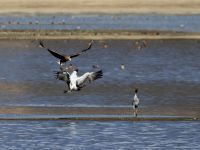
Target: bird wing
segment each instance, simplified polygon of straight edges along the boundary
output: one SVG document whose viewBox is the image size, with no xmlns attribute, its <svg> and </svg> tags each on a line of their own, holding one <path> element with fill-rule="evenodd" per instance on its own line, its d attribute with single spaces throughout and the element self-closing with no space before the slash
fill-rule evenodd
<svg viewBox="0 0 200 150">
<path fill-rule="evenodd" d="M 76 57 L 80 55 L 84 52 L 85 52 L 90 49 L 91 49 L 92 45 L 92 42 L 90 42 L 89 46 L 85 49 L 84 49 L 79 52 L 75 54 L 70 55 L 70 58 Z"/>
<path fill-rule="evenodd" d="M 82 53 L 78 53 L 70 55 L 70 58 L 73 58 L 78 56 Z"/>
<path fill-rule="evenodd" d="M 65 72 L 59 71 L 55 73 L 55 78 L 59 80 L 66 81 L 64 82 L 69 82 L 70 80 L 70 76 L 68 72 Z"/>
<path fill-rule="evenodd" d="M 90 49 L 91 49 L 93 41 L 92 40 L 89 44 L 89 46 L 85 49 L 84 49 L 80 52 L 85 52 Z"/>
<path fill-rule="evenodd" d="M 98 70 L 100 71 L 92 72 L 88 72 L 84 74 L 77 79 L 77 85 L 80 86 L 81 86 L 88 81 L 90 82 L 100 78 L 102 78 L 103 74 L 102 70 Z"/>
<path fill-rule="evenodd" d="M 54 56 L 60 59 L 65 59 L 65 56 L 61 54 L 60 54 L 57 52 L 48 48 L 44 45 L 42 41 L 39 41 L 39 47 L 43 48 L 47 48 L 48 51 Z"/>
<path fill-rule="evenodd" d="M 50 48 L 46 49 L 54 56 L 60 59 L 65 59 L 65 56 L 54 51 L 49 49 Z"/>
</svg>

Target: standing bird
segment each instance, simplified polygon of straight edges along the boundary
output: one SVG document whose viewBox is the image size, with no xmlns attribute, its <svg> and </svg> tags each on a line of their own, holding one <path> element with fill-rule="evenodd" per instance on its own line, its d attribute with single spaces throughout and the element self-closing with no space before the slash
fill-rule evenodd
<svg viewBox="0 0 200 150">
<path fill-rule="evenodd" d="M 61 67 L 62 65 L 62 64 L 68 61 L 71 61 L 71 59 L 80 55 L 84 52 L 85 52 L 90 49 L 91 49 L 92 45 L 92 43 L 93 41 L 90 42 L 88 47 L 85 49 L 84 49 L 77 53 L 71 55 L 67 55 L 61 54 L 44 46 L 43 42 L 41 40 L 39 43 L 39 47 L 44 48 L 45 48 L 54 56 L 59 59 L 59 63 Z"/>
<path fill-rule="evenodd" d="M 137 97 L 138 89 L 137 87 L 135 90 L 135 93 L 132 103 L 133 108 L 134 116 L 137 117 L 138 108 L 139 102 L 139 98 Z"/>
</svg>

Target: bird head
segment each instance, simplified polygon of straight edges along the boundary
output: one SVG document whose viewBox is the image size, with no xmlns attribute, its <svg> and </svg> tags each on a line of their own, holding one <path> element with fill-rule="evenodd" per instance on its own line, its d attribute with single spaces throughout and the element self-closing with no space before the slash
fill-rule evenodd
<svg viewBox="0 0 200 150">
<path fill-rule="evenodd" d="M 135 93 L 137 93 L 138 92 L 138 88 L 135 88 Z"/>
<path fill-rule="evenodd" d="M 75 68 L 75 71 L 78 72 L 80 70 L 77 68 Z"/>
</svg>

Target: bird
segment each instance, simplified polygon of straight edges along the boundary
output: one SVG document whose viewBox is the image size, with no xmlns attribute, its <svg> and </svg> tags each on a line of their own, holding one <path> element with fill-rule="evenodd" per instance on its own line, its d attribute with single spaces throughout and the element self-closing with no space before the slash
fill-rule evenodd
<svg viewBox="0 0 200 150">
<path fill-rule="evenodd" d="M 55 74 L 55 77 L 56 79 L 64 81 L 67 85 L 68 89 L 70 88 L 70 74 L 66 71 L 65 71 L 59 70 L 61 71 L 57 71 Z M 64 90 L 64 92 L 65 92 L 65 91 Z"/>
<path fill-rule="evenodd" d="M 120 69 L 123 70 L 125 69 L 125 65 L 124 64 L 120 64 Z"/>
<path fill-rule="evenodd" d="M 95 69 L 99 69 L 101 67 L 97 64 L 91 66 L 93 67 L 91 68 Z"/>
<path fill-rule="evenodd" d="M 102 78 L 103 74 L 103 71 L 101 70 L 99 70 L 95 72 L 87 72 L 81 76 L 79 76 L 77 75 L 78 71 L 78 69 L 77 69 L 75 70 L 74 70 L 70 76 L 70 91 L 75 90 L 73 91 L 77 91 L 79 90 L 83 87 L 84 87 L 86 82 L 88 81 L 90 84 L 90 82 L 100 78 Z"/>
<path fill-rule="evenodd" d="M 65 89 L 64 93 L 69 93 L 73 91 L 79 91 L 85 86 L 88 81 L 89 83 L 97 79 L 102 78 L 103 74 L 103 71 L 101 70 L 99 70 L 95 72 L 87 72 L 82 75 L 83 76 L 78 76 L 77 73 L 78 73 L 78 69 L 76 68 L 71 74 L 63 72 L 64 73 L 60 72 L 57 72 L 56 77 L 58 80 L 62 80 L 66 82 L 68 86 L 69 91 L 68 89 L 67 92 Z"/>
<path fill-rule="evenodd" d="M 138 88 L 135 89 L 135 94 L 132 101 L 133 111 L 135 117 L 137 117 L 138 108 L 139 102 L 140 101 L 137 95 L 138 91 Z"/>
<path fill-rule="evenodd" d="M 70 78 L 70 72 L 72 72 L 74 70 L 75 66 L 71 64 L 70 63 L 67 67 L 61 66 L 60 65 L 60 70 L 58 71 L 54 71 L 55 75 L 55 78 L 59 80 L 65 81 L 67 84 L 69 90 Z"/>
<path fill-rule="evenodd" d="M 67 55 L 61 54 L 55 51 L 48 48 L 44 45 L 42 41 L 39 42 L 39 47 L 44 48 L 45 48 L 54 56 L 59 59 L 59 64 L 61 65 L 68 61 L 69 61 L 73 60 L 71 59 L 80 55 L 84 52 L 85 52 L 90 49 L 91 49 L 93 41 L 90 42 L 88 47 L 85 49 L 81 50 L 81 51 L 71 55 Z"/>
</svg>

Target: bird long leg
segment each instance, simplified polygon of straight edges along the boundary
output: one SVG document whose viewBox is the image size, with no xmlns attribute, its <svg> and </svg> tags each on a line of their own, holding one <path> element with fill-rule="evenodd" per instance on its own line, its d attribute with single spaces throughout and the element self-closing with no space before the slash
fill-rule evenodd
<svg viewBox="0 0 200 150">
<path fill-rule="evenodd" d="M 135 117 L 135 106 L 133 106 L 133 114 Z"/>
<path fill-rule="evenodd" d="M 135 117 L 137 117 L 138 113 L 138 108 L 135 108 Z"/>
<path fill-rule="evenodd" d="M 68 89 L 63 91 L 65 92 L 63 93 L 71 93 L 72 91 L 70 89 L 70 82 L 68 81 L 66 82 L 67 84 Z"/>
</svg>

